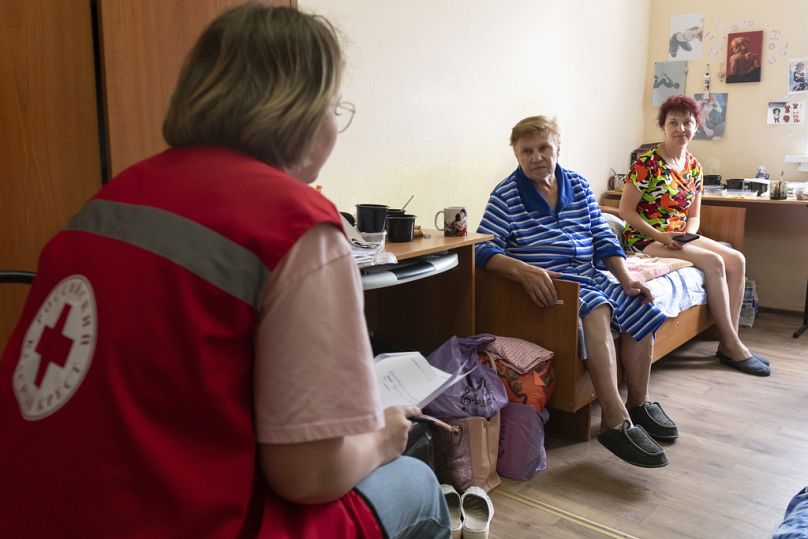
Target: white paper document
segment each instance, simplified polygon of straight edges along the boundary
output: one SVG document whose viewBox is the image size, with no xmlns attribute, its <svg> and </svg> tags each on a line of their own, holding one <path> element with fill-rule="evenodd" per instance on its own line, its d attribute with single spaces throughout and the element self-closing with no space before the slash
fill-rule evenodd
<svg viewBox="0 0 808 539">
<path fill-rule="evenodd" d="M 375 367 L 381 395 L 382 408 L 397 405 L 414 405 L 420 408 L 424 407 L 446 389 L 467 375 L 470 371 L 462 373 L 449 373 L 431 366 L 420 352 L 383 353 L 375 357 Z"/>
</svg>

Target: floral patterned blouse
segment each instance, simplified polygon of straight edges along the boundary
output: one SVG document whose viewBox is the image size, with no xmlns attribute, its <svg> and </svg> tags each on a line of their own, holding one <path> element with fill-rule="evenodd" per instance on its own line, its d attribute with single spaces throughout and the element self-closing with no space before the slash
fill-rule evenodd
<svg viewBox="0 0 808 539">
<path fill-rule="evenodd" d="M 636 210 L 655 229 L 666 231 L 683 232 L 686 226 L 688 210 L 696 195 L 703 190 L 703 168 L 693 155 L 687 151 L 685 165 L 682 171 L 672 170 L 655 147 L 637 159 L 626 177 L 625 183 L 633 183 L 642 194 Z M 627 223 L 623 235 L 623 246 L 630 251 L 641 251 L 654 240 L 640 233 Z"/>
</svg>

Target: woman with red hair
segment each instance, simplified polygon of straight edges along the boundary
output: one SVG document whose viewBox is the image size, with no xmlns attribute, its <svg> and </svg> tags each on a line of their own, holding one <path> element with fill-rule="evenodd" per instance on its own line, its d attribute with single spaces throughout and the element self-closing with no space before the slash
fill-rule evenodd
<svg viewBox="0 0 808 539">
<path fill-rule="evenodd" d="M 652 256 L 680 258 L 691 262 L 704 273 L 709 307 L 721 338 L 716 355 L 721 363 L 746 373 L 762 376 L 770 375 L 769 361 L 750 351 L 741 341 L 738 335 L 738 325 L 745 284 L 745 258 L 739 251 L 703 236 L 695 236 L 699 230 L 701 198 L 703 187 L 703 170 L 697 159 L 686 149 L 702 119 L 697 101 L 685 96 L 672 96 L 661 105 L 658 116 L 658 124 L 663 134 L 663 141 L 635 161 L 627 177 L 620 204 L 620 215 L 626 222 L 623 241 L 627 251 L 643 252 Z"/>
</svg>

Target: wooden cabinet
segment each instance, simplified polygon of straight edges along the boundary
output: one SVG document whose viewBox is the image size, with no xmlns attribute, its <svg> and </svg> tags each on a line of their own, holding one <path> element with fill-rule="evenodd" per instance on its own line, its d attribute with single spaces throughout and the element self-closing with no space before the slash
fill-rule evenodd
<svg viewBox="0 0 808 539">
<path fill-rule="evenodd" d="M 137 161 L 166 148 L 161 133 L 162 120 L 183 59 L 206 24 L 227 7 L 238 4 L 243 0 L 5 0 L 0 3 L 0 120 L 0 268 L 34 271 L 40 249 L 102 184 L 105 169 L 112 176 Z M 22 306 L 27 287 L 5 284 L 0 289 L 0 346 L 2 350 Z M 296 0 L 272 1 L 276 4 L 296 5 Z"/>
<path fill-rule="evenodd" d="M 98 124 L 91 11 L 88 0 L 4 0 L 0 5 L 0 97 L 0 241 L 0 268 L 34 270 L 41 247 L 101 184 Z M 18 317 L 28 287 L 20 285 L 0 285 L 0 345 L 4 346 L 13 324 Z"/>
</svg>

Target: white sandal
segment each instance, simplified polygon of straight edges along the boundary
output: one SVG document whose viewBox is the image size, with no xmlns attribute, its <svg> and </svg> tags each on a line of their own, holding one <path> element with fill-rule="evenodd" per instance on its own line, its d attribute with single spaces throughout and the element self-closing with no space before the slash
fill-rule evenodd
<svg viewBox="0 0 808 539">
<path fill-rule="evenodd" d="M 494 508 L 491 500 L 487 493 L 481 488 L 476 486 L 472 486 L 465 490 L 461 498 L 461 516 L 463 520 L 463 539 L 488 539 L 490 523 L 494 513 Z"/>
<path fill-rule="evenodd" d="M 461 539 L 462 533 L 461 508 L 461 498 L 459 494 L 453 486 L 446 484 L 440 484 L 443 493 L 449 509 L 450 521 L 450 530 L 452 539 Z"/>
</svg>

